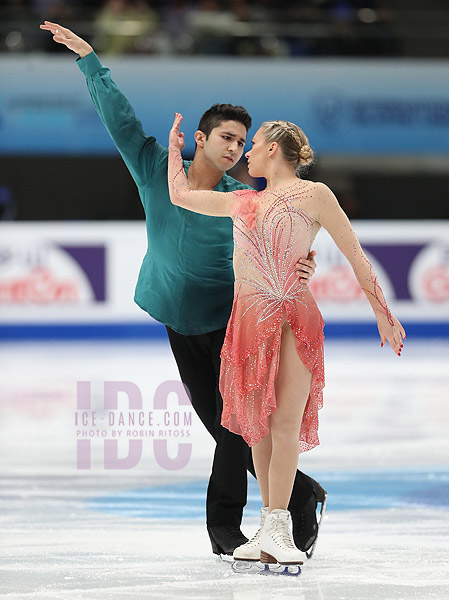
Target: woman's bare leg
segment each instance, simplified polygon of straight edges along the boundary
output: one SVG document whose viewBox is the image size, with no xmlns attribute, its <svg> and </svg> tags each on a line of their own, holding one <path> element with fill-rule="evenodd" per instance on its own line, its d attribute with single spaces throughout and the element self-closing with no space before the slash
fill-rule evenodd
<svg viewBox="0 0 449 600">
<path fill-rule="evenodd" d="M 269 506 L 269 480 L 268 476 L 272 450 L 271 432 L 251 448 L 252 452 L 253 462 L 259 487 L 261 494 L 263 506 Z"/>
<path fill-rule="evenodd" d="M 302 362 L 296 350 L 296 339 L 289 325 L 285 323 L 282 328 L 281 342 L 278 372 L 275 383 L 277 409 L 270 417 L 270 427 L 272 450 L 268 473 L 269 487 L 269 505 L 270 511 L 274 509 L 286 509 L 289 503 L 298 462 L 299 435 L 303 414 L 309 394 L 312 376 L 311 372 Z"/>
</svg>

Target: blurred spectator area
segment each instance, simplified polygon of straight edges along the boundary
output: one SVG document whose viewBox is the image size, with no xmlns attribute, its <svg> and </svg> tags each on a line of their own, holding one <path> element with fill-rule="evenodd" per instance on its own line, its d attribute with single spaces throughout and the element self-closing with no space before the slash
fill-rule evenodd
<svg viewBox="0 0 449 600">
<path fill-rule="evenodd" d="M 0 10 L 0 51 L 12 53 L 35 52 L 59 52 L 65 49 L 51 41 L 51 37 L 37 28 L 44 19 L 61 23 L 89 41 L 99 52 L 111 54 L 137 53 L 170 55 L 193 54 L 244 56 L 306 56 L 449 57 L 449 0 L 315 0 L 224 0 L 201 0 L 189 2 L 181 0 L 2 0 Z"/>
<path fill-rule="evenodd" d="M 0 0 L 0 56 L 67 51 L 63 46 L 54 43 L 50 34 L 40 31 L 39 24 L 44 20 L 54 21 L 68 27 L 87 40 L 102 54 L 192 55 L 287 57 L 315 56 L 328 57 L 449 58 L 449 0 L 276 0 L 202 0 L 190 2 L 183 0 Z M 143 219 L 143 212 L 135 186 L 122 160 L 116 156 L 48 156 L 4 155 L 0 161 L 0 220 Z M 321 156 L 306 177 L 326 182 L 335 192 L 347 214 L 355 219 L 449 219 L 449 157 L 443 156 L 399 157 Z M 249 181 L 243 158 L 232 175 L 257 187 L 261 183 Z M 107 196 L 107 205 L 97 199 Z M 64 204 L 60 191 L 64 189 Z"/>
</svg>

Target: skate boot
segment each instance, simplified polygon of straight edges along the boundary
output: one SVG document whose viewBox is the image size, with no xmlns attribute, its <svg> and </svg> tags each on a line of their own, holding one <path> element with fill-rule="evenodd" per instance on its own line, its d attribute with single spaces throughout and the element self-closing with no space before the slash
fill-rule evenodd
<svg viewBox="0 0 449 600">
<path fill-rule="evenodd" d="M 231 556 L 236 548 L 246 543 L 248 540 L 241 531 L 239 526 L 235 525 L 228 525 L 224 526 L 207 526 L 207 530 L 210 538 L 213 553 L 219 555 L 226 555 Z"/>
<path fill-rule="evenodd" d="M 295 546 L 290 529 L 290 515 L 287 510 L 279 509 L 274 509 L 266 516 L 265 523 L 260 538 L 260 562 L 271 564 L 278 563 L 284 565 L 299 565 L 303 564 L 302 555 L 301 551 Z"/>
<path fill-rule="evenodd" d="M 293 526 L 293 536 L 296 546 L 301 550 L 306 553 L 307 558 L 311 558 L 315 549 L 318 535 L 325 511 L 327 496 L 327 491 L 324 490 L 319 483 L 315 482 L 314 489 L 311 496 L 305 505 L 298 509 L 291 508 L 291 514 Z M 321 505 L 319 520 L 317 518 L 317 506 L 319 502 Z"/>
<path fill-rule="evenodd" d="M 258 530 L 254 536 L 246 543 L 238 547 L 234 551 L 233 556 L 234 560 L 245 561 L 260 561 L 260 538 L 265 519 L 268 513 L 268 507 L 263 507 L 261 510 L 260 522 L 260 526 Z"/>
</svg>

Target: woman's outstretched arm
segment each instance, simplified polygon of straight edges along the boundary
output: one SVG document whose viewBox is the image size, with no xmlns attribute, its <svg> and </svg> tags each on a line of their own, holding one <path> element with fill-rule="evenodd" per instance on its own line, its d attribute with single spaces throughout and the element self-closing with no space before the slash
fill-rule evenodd
<svg viewBox="0 0 449 600">
<path fill-rule="evenodd" d="M 229 209 L 233 196 L 232 192 L 227 193 L 221 192 L 202 190 L 191 190 L 188 184 L 187 178 L 185 174 L 181 153 L 184 147 L 184 134 L 180 132 L 180 124 L 182 120 L 182 116 L 177 112 L 175 118 L 170 134 L 169 141 L 168 182 L 171 202 L 176 205 L 196 213 L 212 216 L 230 216 Z"/>
<path fill-rule="evenodd" d="M 320 182 L 317 186 L 316 198 L 318 213 L 318 219 L 322 226 L 328 231 L 339 248 L 351 264 L 357 279 L 367 297 L 376 316 L 382 345 L 388 340 L 393 350 L 400 356 L 402 348 L 402 340 L 405 336 L 405 332 L 400 322 L 390 311 L 373 268 L 362 248 L 348 218 L 340 206 L 336 198 L 329 188 Z"/>
</svg>

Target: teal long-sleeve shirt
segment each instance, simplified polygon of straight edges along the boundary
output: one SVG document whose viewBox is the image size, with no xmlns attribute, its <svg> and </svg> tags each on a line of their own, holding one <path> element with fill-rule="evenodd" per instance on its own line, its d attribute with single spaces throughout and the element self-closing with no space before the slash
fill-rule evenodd
<svg viewBox="0 0 449 600">
<path fill-rule="evenodd" d="M 140 270 L 134 297 L 135 302 L 155 319 L 184 335 L 201 334 L 217 330 L 226 326 L 232 307 L 234 276 L 232 262 L 233 249 L 232 222 L 229 217 L 213 217 L 197 214 L 173 205 L 170 200 L 167 181 L 168 149 L 159 144 L 154 137 L 146 135 L 129 102 L 111 78 L 110 70 L 102 65 L 96 54 L 92 52 L 76 62 L 86 78 L 89 92 L 100 117 L 127 166 L 137 186 L 145 213 L 148 246 Z M 225 174 L 214 190 L 226 192 L 250 187 Z M 192 161 L 184 161 L 186 173 Z"/>
</svg>

